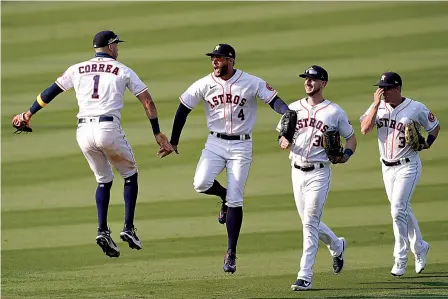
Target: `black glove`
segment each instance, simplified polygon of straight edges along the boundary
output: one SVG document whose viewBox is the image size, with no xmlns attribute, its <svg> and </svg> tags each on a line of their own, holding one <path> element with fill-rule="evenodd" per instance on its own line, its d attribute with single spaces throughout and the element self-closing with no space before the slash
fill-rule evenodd
<svg viewBox="0 0 448 299">
<path fill-rule="evenodd" d="M 278 137 L 280 139 L 282 136 L 286 138 L 290 143 L 293 143 L 293 138 L 296 130 L 297 120 L 297 114 L 295 110 L 287 110 L 285 114 L 282 116 L 281 120 L 280 129 Z"/>
</svg>

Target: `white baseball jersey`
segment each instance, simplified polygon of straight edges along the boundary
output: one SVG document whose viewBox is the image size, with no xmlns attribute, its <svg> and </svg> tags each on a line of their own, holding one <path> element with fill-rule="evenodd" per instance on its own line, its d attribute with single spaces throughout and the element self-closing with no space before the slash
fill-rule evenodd
<svg viewBox="0 0 448 299">
<path fill-rule="evenodd" d="M 79 108 L 78 118 L 105 115 L 115 116 L 119 119 L 121 118 L 120 111 L 123 107 L 123 98 L 126 87 L 136 96 L 147 90 L 146 86 L 139 78 L 133 70 L 121 63 L 111 58 L 101 57 L 94 58 L 71 66 L 56 80 L 56 84 L 65 91 L 74 88 L 75 90 Z"/>
<path fill-rule="evenodd" d="M 350 138 L 354 133 L 353 127 L 350 123 L 346 114 L 340 106 L 327 100 L 325 100 L 317 105 L 313 106 L 309 105 L 306 98 L 290 103 L 289 108 L 296 111 L 298 119 L 293 144 L 292 144 L 289 157 L 293 165 L 296 162 L 304 164 L 304 163 L 329 162 L 323 146 L 323 133 L 329 128 L 336 128 L 344 139 Z M 281 119 L 276 129 L 279 131 L 281 126 Z"/>
<path fill-rule="evenodd" d="M 236 70 L 235 74 L 227 81 L 217 77 L 212 73 L 200 79 L 191 85 L 180 97 L 181 102 L 187 107 L 193 109 L 202 99 L 203 102 L 209 130 L 215 132 L 230 135 L 237 135 L 250 134 L 254 126 L 256 120 L 257 106 L 257 98 L 268 104 L 277 94 L 277 91 L 270 86 L 262 79 L 244 72 L 240 70 Z"/>
<path fill-rule="evenodd" d="M 415 121 L 419 124 L 428 132 L 432 131 L 439 123 L 437 119 L 425 105 L 406 97 L 401 104 L 394 108 L 382 100 L 379 106 L 375 122 L 376 123 L 379 149 L 381 158 L 389 162 L 398 160 L 402 158 L 411 157 L 418 155 L 405 141 L 405 125 L 411 121 Z M 373 103 L 366 112 L 361 116 L 360 121 L 364 119 L 373 107 Z"/>
</svg>

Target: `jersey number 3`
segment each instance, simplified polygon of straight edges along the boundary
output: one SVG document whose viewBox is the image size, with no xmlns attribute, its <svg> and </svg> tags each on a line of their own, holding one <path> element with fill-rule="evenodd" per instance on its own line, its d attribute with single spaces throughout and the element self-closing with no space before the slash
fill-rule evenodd
<svg viewBox="0 0 448 299">
<path fill-rule="evenodd" d="M 100 75 L 95 75 L 93 78 L 94 83 L 93 92 L 91 96 L 94 99 L 99 99 L 98 89 L 100 77 Z"/>
</svg>

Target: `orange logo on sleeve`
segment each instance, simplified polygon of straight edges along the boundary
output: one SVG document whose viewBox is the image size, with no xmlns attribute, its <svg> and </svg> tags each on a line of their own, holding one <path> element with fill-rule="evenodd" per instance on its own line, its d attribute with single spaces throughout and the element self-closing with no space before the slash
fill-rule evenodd
<svg viewBox="0 0 448 299">
<path fill-rule="evenodd" d="M 433 113 L 431 112 L 429 112 L 428 116 L 428 120 L 431 122 L 434 122 L 435 121 L 435 117 Z"/>
</svg>

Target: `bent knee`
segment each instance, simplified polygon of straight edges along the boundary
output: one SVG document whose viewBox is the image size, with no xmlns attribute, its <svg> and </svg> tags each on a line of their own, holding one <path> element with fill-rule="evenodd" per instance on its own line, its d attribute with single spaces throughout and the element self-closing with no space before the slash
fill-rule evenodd
<svg viewBox="0 0 448 299">
<path fill-rule="evenodd" d="M 193 183 L 193 187 L 196 192 L 201 193 L 205 192 L 206 191 L 211 188 L 213 184 L 213 180 L 211 181 L 210 181 L 203 179 L 195 178 Z"/>
</svg>

